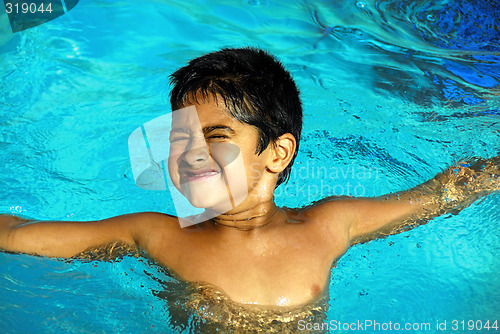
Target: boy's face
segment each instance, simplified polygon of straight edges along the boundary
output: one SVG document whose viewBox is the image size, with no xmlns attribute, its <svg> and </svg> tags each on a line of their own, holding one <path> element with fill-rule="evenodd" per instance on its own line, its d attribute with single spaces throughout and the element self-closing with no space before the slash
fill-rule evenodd
<svg viewBox="0 0 500 334">
<path fill-rule="evenodd" d="M 243 203 L 250 204 L 249 194 L 259 185 L 266 168 L 266 160 L 269 153 L 267 149 L 259 155 L 255 153 L 259 138 L 257 129 L 250 125 L 238 121 L 229 114 L 223 101 L 211 98 L 199 103 L 193 103 L 195 108 L 187 108 L 173 114 L 172 121 L 172 130 L 170 134 L 170 149 L 168 163 L 169 174 L 173 184 L 189 201 L 195 207 L 210 209 L 220 214 L 227 212 Z"/>
</svg>

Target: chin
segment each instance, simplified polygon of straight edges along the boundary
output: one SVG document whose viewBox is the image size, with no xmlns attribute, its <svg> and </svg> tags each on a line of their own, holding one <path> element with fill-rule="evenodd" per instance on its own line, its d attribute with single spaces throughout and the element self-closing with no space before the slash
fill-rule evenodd
<svg viewBox="0 0 500 334">
<path fill-rule="evenodd" d="M 197 208 L 209 209 L 217 212 L 222 213 L 232 209 L 231 202 L 227 193 L 226 187 L 194 187 L 187 185 L 180 191 L 186 198 L 190 203 L 193 206 Z"/>
<path fill-rule="evenodd" d="M 217 203 L 212 200 L 213 199 L 207 198 L 206 197 L 208 196 L 205 196 L 205 198 L 194 197 L 190 196 L 191 197 L 187 197 L 187 198 L 189 202 L 193 207 L 206 209 L 215 206 Z"/>
<path fill-rule="evenodd" d="M 193 206 L 197 208 L 206 209 L 211 211 L 218 215 L 218 214 L 222 214 L 227 212 L 233 209 L 232 205 L 231 204 L 224 201 L 217 203 L 213 201 L 201 200 L 197 201 L 190 199 L 189 200 L 189 201 Z"/>
</svg>

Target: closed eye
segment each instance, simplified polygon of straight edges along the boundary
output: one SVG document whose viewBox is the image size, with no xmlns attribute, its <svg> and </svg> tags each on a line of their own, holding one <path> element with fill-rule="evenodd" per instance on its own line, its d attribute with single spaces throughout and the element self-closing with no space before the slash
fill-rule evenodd
<svg viewBox="0 0 500 334">
<path fill-rule="evenodd" d="M 224 139 L 229 139 L 230 137 L 228 136 L 234 135 L 235 131 L 229 127 L 224 125 L 212 125 L 214 126 L 210 126 L 203 128 L 203 132 L 207 139 L 215 139 L 219 140 Z"/>
<path fill-rule="evenodd" d="M 227 139 L 228 137 L 224 135 L 211 135 L 213 136 L 209 136 L 208 139 Z"/>
</svg>

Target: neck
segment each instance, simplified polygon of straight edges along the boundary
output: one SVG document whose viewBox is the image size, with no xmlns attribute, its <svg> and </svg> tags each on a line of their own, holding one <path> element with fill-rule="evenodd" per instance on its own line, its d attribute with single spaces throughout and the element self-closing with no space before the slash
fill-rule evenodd
<svg viewBox="0 0 500 334">
<path fill-rule="evenodd" d="M 217 226 L 228 227 L 240 230 L 252 230 L 265 227 L 271 223 L 275 217 L 279 215 L 279 210 L 272 198 L 271 200 L 259 203 L 259 204 L 249 209 L 234 210 L 220 215 L 210 220 Z"/>
</svg>

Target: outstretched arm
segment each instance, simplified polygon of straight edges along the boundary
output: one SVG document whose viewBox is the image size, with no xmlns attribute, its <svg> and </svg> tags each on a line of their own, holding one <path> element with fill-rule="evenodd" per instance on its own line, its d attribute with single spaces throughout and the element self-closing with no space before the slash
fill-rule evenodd
<svg viewBox="0 0 500 334">
<path fill-rule="evenodd" d="M 113 217 L 103 220 L 90 222 L 42 221 L 32 221 L 9 215 L 0 215 L 0 249 L 7 251 L 41 255 L 53 257 L 71 257 L 92 247 L 102 246 L 110 243 L 117 242 L 132 246 L 141 246 L 144 242 L 144 227 L 151 221 L 151 217 L 155 213 L 137 213 Z"/>
<path fill-rule="evenodd" d="M 479 198 L 500 189 L 500 155 L 488 160 L 476 158 L 468 162 L 460 162 L 426 182 L 412 189 L 399 193 L 387 195 L 372 199 L 359 199 L 355 205 L 355 212 L 350 229 L 350 237 L 352 243 L 362 242 L 390 234 L 394 234 L 427 222 L 432 218 L 450 212 L 458 212 Z"/>
<path fill-rule="evenodd" d="M 341 211 L 346 219 L 351 244 L 362 242 L 392 234 L 398 233 L 421 224 L 425 223 L 434 217 L 450 212 L 457 212 L 469 205 L 479 198 L 500 189 L 500 156 L 486 160 L 479 158 L 475 158 L 468 162 L 460 162 L 426 182 L 414 188 L 403 192 L 390 194 L 374 198 L 355 198 L 344 200 L 342 205 L 332 203 L 331 209 Z M 328 202 L 321 205 L 328 207 Z"/>
</svg>

